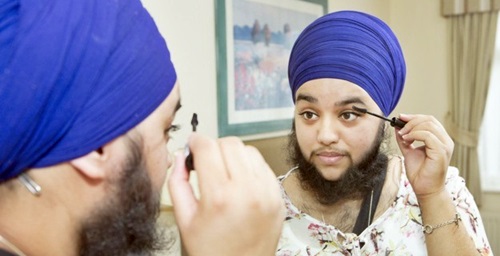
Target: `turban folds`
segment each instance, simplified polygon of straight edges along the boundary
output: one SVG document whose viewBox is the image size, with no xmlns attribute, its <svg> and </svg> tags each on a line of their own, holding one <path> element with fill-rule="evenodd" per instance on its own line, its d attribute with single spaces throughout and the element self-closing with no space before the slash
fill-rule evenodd
<svg viewBox="0 0 500 256">
<path fill-rule="evenodd" d="M 82 156 L 98 148 L 136 126 L 157 108 L 166 98 L 176 82 L 176 75 L 168 49 L 153 20 L 138 0 L 0 0 L 0 181 L 14 177 L 29 168 L 50 166 Z"/>
<path fill-rule="evenodd" d="M 355 11 L 341 11 L 328 14 L 319 18 L 305 28 L 296 41 L 291 53 L 288 70 L 289 81 L 294 101 L 296 92 L 301 85 L 308 81 L 323 78 L 334 78 L 349 81 L 363 88 L 377 104 L 387 117 L 397 105 L 404 86 L 406 71 L 405 62 L 401 48 L 396 37 L 389 27 L 381 20 L 371 15 Z"/>
</svg>

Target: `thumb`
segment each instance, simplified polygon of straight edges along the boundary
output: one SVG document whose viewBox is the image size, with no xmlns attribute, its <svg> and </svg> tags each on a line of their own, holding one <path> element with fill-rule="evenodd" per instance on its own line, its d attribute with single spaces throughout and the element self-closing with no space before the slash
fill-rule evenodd
<svg viewBox="0 0 500 256">
<path fill-rule="evenodd" d="M 182 154 L 182 152 L 177 152 L 176 155 L 174 168 L 169 178 L 168 183 L 169 193 L 174 207 L 174 211 L 175 217 L 179 226 L 185 226 L 190 222 L 194 215 L 198 206 L 198 203 L 193 190 L 189 181 L 189 174 L 185 166 L 185 159 Z"/>
</svg>

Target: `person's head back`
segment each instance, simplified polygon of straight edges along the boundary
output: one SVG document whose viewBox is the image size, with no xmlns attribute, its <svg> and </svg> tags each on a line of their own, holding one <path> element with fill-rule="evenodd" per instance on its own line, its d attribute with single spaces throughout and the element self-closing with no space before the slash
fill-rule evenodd
<svg viewBox="0 0 500 256">
<path fill-rule="evenodd" d="M 134 236 L 134 232 L 147 233 L 150 221 L 139 220 L 143 213 L 151 217 L 156 216 L 157 195 L 165 178 L 165 172 L 169 165 L 166 145 L 169 135 L 164 133 L 170 126 L 175 113 L 179 106 L 179 91 L 176 85 L 177 78 L 168 49 L 154 22 L 139 0 L 48 0 L 43 2 L 28 0 L 0 0 L 0 188 L 4 194 L 0 200 L 6 203 L 6 192 L 11 192 L 20 195 L 26 192 L 17 179 L 31 176 L 42 188 L 40 199 L 59 195 L 65 188 L 68 192 L 61 201 L 81 200 L 82 223 L 75 224 L 78 231 L 90 231 L 77 243 L 81 246 L 103 238 L 93 232 L 94 228 L 115 217 L 115 229 L 109 228 L 107 235 L 109 239 L 117 231 L 129 232 L 128 236 Z M 134 230 L 133 225 L 123 226 L 126 222 L 141 222 L 144 227 Z M 119 197 L 124 191 L 123 184 L 135 189 L 125 196 Z M 115 246 L 129 245 L 133 243 L 129 237 Z M 71 194 L 76 191 L 82 192 L 91 191 L 91 194 Z M 142 247 L 140 239 L 136 239 L 137 248 Z M 132 207 L 143 209 L 131 213 Z M 101 220 L 95 219 L 94 215 L 104 216 Z M 133 183 L 142 177 L 142 184 Z M 124 219 L 119 221 L 120 214 L 125 214 Z M 95 196 L 95 202 L 86 197 Z M 127 209 L 119 208 L 126 203 Z"/>
<path fill-rule="evenodd" d="M 406 71 L 404 57 L 396 37 L 389 27 L 381 20 L 371 15 L 355 11 L 341 11 L 328 14 L 319 18 L 305 28 L 296 41 L 291 53 L 288 72 L 295 108 L 294 126 L 290 137 L 292 149 L 290 156 L 293 164 L 298 164 L 302 171 L 312 173 L 311 170 L 317 169 L 319 173 L 314 179 L 320 182 L 327 181 L 324 187 L 339 187 L 336 183 L 332 185 L 331 181 L 338 181 L 348 176 L 351 181 L 344 184 L 346 192 L 338 192 L 342 196 L 366 185 L 367 189 L 371 189 L 370 180 L 379 173 L 370 169 L 383 167 L 384 157 L 378 157 L 380 144 L 384 136 L 383 125 L 379 119 L 361 115 L 351 108 L 355 106 L 387 116 L 394 110 L 403 90 Z M 312 180 L 308 187 L 321 186 Z M 335 202 L 338 198 L 326 199 L 326 203 Z M 348 169 L 359 169 L 361 172 L 349 172 Z"/>
</svg>

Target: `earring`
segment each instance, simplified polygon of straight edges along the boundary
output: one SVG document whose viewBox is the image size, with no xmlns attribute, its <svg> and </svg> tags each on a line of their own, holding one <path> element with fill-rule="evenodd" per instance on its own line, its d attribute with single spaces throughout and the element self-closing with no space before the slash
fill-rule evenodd
<svg viewBox="0 0 500 256">
<path fill-rule="evenodd" d="M 18 177 L 20 182 L 30 191 L 33 195 L 38 196 L 41 194 L 41 188 L 28 174 L 24 173 L 23 173 Z"/>
</svg>

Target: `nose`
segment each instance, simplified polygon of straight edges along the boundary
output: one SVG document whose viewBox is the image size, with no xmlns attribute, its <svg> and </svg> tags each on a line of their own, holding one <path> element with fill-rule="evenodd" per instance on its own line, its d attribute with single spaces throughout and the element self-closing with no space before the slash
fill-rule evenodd
<svg viewBox="0 0 500 256">
<path fill-rule="evenodd" d="M 317 136 L 317 141 L 326 146 L 336 143 L 339 141 L 339 134 L 336 126 L 334 120 L 333 120 L 329 118 L 323 118 L 319 124 L 319 128 Z"/>
</svg>

